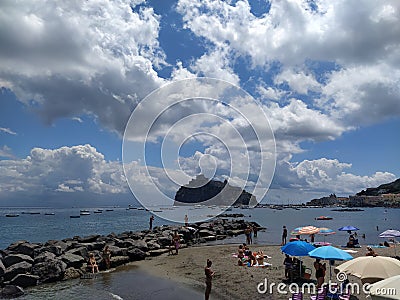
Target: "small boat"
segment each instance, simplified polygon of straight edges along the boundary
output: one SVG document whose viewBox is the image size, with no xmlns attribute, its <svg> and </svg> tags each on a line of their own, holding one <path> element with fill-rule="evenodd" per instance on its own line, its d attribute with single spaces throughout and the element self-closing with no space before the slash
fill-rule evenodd
<svg viewBox="0 0 400 300">
<path fill-rule="evenodd" d="M 81 216 L 86 215 L 90 215 L 90 213 L 88 212 L 80 212 L 80 214 Z"/>
<path fill-rule="evenodd" d="M 320 217 L 316 217 L 315 220 L 331 220 L 334 218 L 327 216 L 318 216 Z"/>
<path fill-rule="evenodd" d="M 55 213 L 46 213 L 43 215 L 55 215 Z"/>
<path fill-rule="evenodd" d="M 33 215 L 37 215 L 41 213 L 39 212 L 31 212 L 28 214 Z"/>
<path fill-rule="evenodd" d="M 146 210 L 142 207 L 138 207 L 140 208 L 137 208 L 137 210 Z"/>
<path fill-rule="evenodd" d="M 110 211 L 115 211 L 112 209 L 107 209 L 105 210 L 109 212 Z"/>
<path fill-rule="evenodd" d="M 7 214 L 4 216 L 9 217 L 19 217 L 19 214 Z"/>
<path fill-rule="evenodd" d="M 102 213 L 102 211 L 94 211 L 95 215 L 96 214 Z"/>
<path fill-rule="evenodd" d="M 70 218 L 80 218 L 80 215 L 71 215 Z"/>
<path fill-rule="evenodd" d="M 89 212 L 89 210 L 83 209 L 81 209 L 80 212 Z"/>
</svg>

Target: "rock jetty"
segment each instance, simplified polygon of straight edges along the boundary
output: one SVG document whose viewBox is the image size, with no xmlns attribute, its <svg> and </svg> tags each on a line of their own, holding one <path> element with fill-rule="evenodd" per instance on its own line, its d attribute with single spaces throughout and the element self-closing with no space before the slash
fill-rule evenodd
<svg viewBox="0 0 400 300">
<path fill-rule="evenodd" d="M 134 261 L 142 260 L 150 256 L 156 256 L 168 252 L 171 245 L 171 237 L 177 231 L 181 239 L 180 244 L 182 248 L 242 234 L 247 226 L 254 226 L 263 229 L 256 223 L 238 219 L 219 218 L 211 221 L 192 224 L 188 227 L 173 225 L 166 225 L 155 227 L 152 231 L 146 230 L 135 232 L 129 231 L 118 234 L 112 233 L 106 236 L 96 234 L 83 237 L 78 236 L 61 240 L 50 240 L 45 243 L 33 243 L 23 240 L 12 243 L 5 249 L 0 251 L 0 298 L 11 298 L 21 296 L 24 292 L 23 288 L 40 284 L 83 277 L 92 271 L 87 266 L 89 253 L 93 253 L 99 265 L 100 270 L 105 270 L 105 265 L 102 259 L 102 251 L 107 244 L 111 253 L 111 267 L 116 267 Z"/>
</svg>

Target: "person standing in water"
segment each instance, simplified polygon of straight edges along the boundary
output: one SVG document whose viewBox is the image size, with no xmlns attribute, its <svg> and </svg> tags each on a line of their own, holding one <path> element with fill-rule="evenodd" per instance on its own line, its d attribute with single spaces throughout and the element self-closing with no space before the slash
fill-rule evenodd
<svg viewBox="0 0 400 300">
<path fill-rule="evenodd" d="M 287 230 L 286 226 L 283 226 L 282 241 L 282 245 L 285 245 L 287 241 Z"/>
<path fill-rule="evenodd" d="M 188 217 L 186 213 L 184 218 L 185 226 L 186 227 L 188 227 L 189 223 L 188 222 Z"/>
<path fill-rule="evenodd" d="M 206 284 L 205 296 L 205 300 L 208 300 L 211 291 L 212 285 L 212 279 L 215 273 L 211 268 L 212 264 L 212 261 L 208 259 L 207 260 L 207 264 L 205 268 Z"/>
<path fill-rule="evenodd" d="M 152 230 L 153 226 L 154 217 L 153 214 L 150 218 L 149 223 L 149 230 Z"/>
</svg>

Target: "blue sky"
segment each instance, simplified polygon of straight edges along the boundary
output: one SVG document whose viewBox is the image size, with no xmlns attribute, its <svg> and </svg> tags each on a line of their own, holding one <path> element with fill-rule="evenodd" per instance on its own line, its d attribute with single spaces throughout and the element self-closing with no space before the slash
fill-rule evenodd
<svg viewBox="0 0 400 300">
<path fill-rule="evenodd" d="M 129 117 L 139 103 L 152 91 L 183 79 L 198 77 L 209 77 L 224 80 L 241 88 L 255 99 L 268 118 L 276 143 L 276 170 L 265 202 L 303 201 L 333 193 L 346 196 L 364 189 L 392 181 L 400 177 L 398 159 L 400 119 L 400 26 L 400 4 L 394 0 L 334 1 L 209 1 L 104 1 L 78 3 L 43 1 L 39 3 L 3 1 L 0 5 L 0 206 L 18 205 L 40 205 L 42 200 L 53 205 L 69 205 L 72 198 L 84 204 L 100 202 L 109 204 L 130 203 L 132 196 L 126 181 L 139 182 L 142 197 L 156 197 L 145 188 L 149 180 L 158 184 L 170 198 L 175 192 L 166 179 L 160 157 L 160 144 L 148 143 L 146 163 L 151 169 L 151 178 L 142 175 L 146 165 L 136 157 L 124 170 L 121 163 L 124 130 Z M 181 162 L 182 171 L 193 177 L 198 171 L 201 158 L 206 165 L 212 162 L 217 165 L 216 177 L 222 179 L 229 175 L 226 152 L 218 142 L 209 138 L 196 138 L 185 143 L 175 158 Z M 163 118 L 158 122 L 161 129 L 172 128 L 171 119 L 177 121 L 187 113 L 184 107 L 176 106 L 173 119 Z M 269 188 L 269 181 L 251 168 L 246 188 L 254 185 L 252 179 L 260 177 L 265 188 Z M 208 113 L 230 116 L 232 125 L 240 121 L 223 109 L 211 106 Z M 189 109 L 191 113 L 204 112 L 204 107 L 195 103 Z M 201 128 L 216 133 L 216 126 L 202 124 Z M 195 129 L 195 122 L 189 122 L 187 128 Z M 265 121 L 261 120 L 253 126 L 262 127 Z M 250 144 L 252 138 L 244 135 L 244 140 Z M 257 154 L 252 153 L 249 160 L 256 160 Z M 229 135 L 222 133 L 221 140 L 227 139 Z"/>
</svg>

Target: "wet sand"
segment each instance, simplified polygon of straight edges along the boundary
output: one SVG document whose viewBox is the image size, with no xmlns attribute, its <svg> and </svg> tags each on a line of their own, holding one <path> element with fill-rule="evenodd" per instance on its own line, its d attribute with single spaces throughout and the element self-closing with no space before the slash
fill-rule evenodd
<svg viewBox="0 0 400 300">
<path fill-rule="evenodd" d="M 283 289 L 287 294 L 278 293 L 276 287 L 272 287 L 272 294 L 268 291 L 264 294 L 260 294 L 257 290 L 257 285 L 267 279 L 268 284 L 275 283 L 276 285 L 285 281 L 283 264 L 284 256 L 280 250 L 280 246 L 276 245 L 251 245 L 250 249 L 253 251 L 263 250 L 264 254 L 272 257 L 266 261 L 273 265 L 263 268 L 237 266 L 237 258 L 232 257 L 232 253 L 237 251 L 239 245 L 217 245 L 215 246 L 203 246 L 180 249 L 178 255 L 164 255 L 147 259 L 136 263 L 141 269 L 151 275 L 170 280 L 184 285 L 191 288 L 195 291 L 204 292 L 205 288 L 205 281 L 204 268 L 208 257 L 214 262 L 212 268 L 215 272 L 210 299 L 286 299 L 290 298 L 290 294 L 288 287 Z M 301 257 L 305 266 L 312 269 L 312 279 L 315 279 L 315 271 L 313 268 L 314 259 L 307 257 Z M 393 248 L 376 248 L 374 249 L 379 255 L 388 256 L 393 256 L 394 252 Z M 366 252 L 366 245 L 361 248 L 356 248 L 357 253 L 351 253 L 352 257 L 364 256 Z M 358 278 L 349 275 L 350 282 L 361 282 Z M 332 282 L 338 282 L 335 273 L 333 272 L 334 266 L 332 266 Z M 329 262 L 327 262 L 327 270 L 325 280 L 329 280 Z M 363 293 L 356 295 L 358 299 L 366 299 Z M 343 262 L 336 261 L 335 267 Z M 309 299 L 309 295 L 305 295 L 305 299 Z"/>
</svg>

